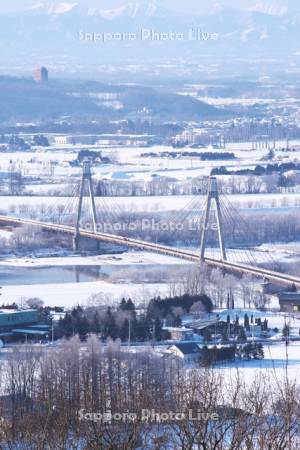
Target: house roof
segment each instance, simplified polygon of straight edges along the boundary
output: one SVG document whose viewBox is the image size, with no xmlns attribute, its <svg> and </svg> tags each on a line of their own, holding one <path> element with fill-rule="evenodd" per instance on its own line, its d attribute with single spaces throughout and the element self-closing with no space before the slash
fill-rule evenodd
<svg viewBox="0 0 300 450">
<path fill-rule="evenodd" d="M 195 343 L 177 343 L 179 344 L 174 344 L 173 347 L 176 347 L 182 354 L 186 355 L 191 354 L 195 354 L 200 352 L 200 350 L 199 346 Z"/>
<path fill-rule="evenodd" d="M 17 334 L 34 335 L 40 336 L 44 336 L 48 335 L 48 331 L 34 330 L 25 328 L 23 329 L 13 329 L 12 332 Z"/>
<path fill-rule="evenodd" d="M 285 291 L 285 288 L 281 286 L 277 285 L 273 283 L 268 282 L 263 284 L 263 290 L 264 294 L 265 294 L 269 295 L 278 294 Z"/>
<path fill-rule="evenodd" d="M 164 327 L 164 329 L 170 332 L 193 332 L 193 330 L 189 328 L 183 327 Z"/>
<path fill-rule="evenodd" d="M 220 322 L 218 318 L 215 318 L 211 320 L 206 320 L 200 319 L 189 323 L 188 326 L 193 329 L 202 330 L 214 325 L 215 325 Z"/>
<path fill-rule="evenodd" d="M 278 295 L 279 301 L 281 302 L 290 301 L 295 302 L 299 302 L 300 304 L 300 292 L 283 292 L 279 294 Z"/>
</svg>

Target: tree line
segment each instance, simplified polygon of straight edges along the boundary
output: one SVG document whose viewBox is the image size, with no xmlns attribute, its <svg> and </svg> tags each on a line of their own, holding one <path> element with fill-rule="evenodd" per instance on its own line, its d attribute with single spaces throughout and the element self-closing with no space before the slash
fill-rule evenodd
<svg viewBox="0 0 300 450">
<path fill-rule="evenodd" d="M 146 310 L 139 314 L 138 313 L 134 304 L 131 299 L 125 300 L 124 298 L 117 307 L 99 308 L 92 307 L 84 309 L 79 306 L 66 313 L 64 318 L 60 318 L 59 322 L 55 328 L 55 338 L 58 339 L 64 337 L 68 338 L 77 334 L 84 341 L 88 334 L 95 333 L 103 342 L 109 338 L 114 339 L 120 339 L 123 343 L 129 340 L 139 342 L 160 341 L 169 338 L 169 333 L 162 328 L 165 322 L 170 326 L 181 326 L 181 315 L 190 311 L 194 305 L 201 304 L 204 311 L 209 312 L 212 310 L 212 303 L 209 297 L 205 295 L 187 295 L 164 299 L 156 298 L 151 300 Z"/>
<path fill-rule="evenodd" d="M 7 363 L 1 365 L 0 430 L 0 448 L 4 450 L 78 450 L 166 450 L 171 448 L 185 450 L 239 450 L 250 449 L 273 450 L 298 449 L 300 444 L 299 423 L 299 381 L 278 374 L 264 373 L 246 381 L 240 372 L 235 379 L 210 369 L 185 370 L 177 357 L 163 358 L 147 347 L 133 353 L 116 342 L 104 344 L 92 336 L 84 345 L 75 337 L 59 346 L 42 352 L 36 347 L 15 348 L 8 355 Z"/>
</svg>

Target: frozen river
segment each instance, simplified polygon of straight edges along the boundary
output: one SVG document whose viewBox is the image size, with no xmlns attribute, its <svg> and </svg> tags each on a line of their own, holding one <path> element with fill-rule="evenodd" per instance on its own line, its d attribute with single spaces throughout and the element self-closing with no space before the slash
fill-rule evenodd
<svg viewBox="0 0 300 450">
<path fill-rule="evenodd" d="M 144 283 L 148 281 L 149 274 L 157 269 L 157 265 L 148 264 L 138 265 L 129 264 L 120 266 L 114 265 L 105 265 L 101 266 L 97 265 L 63 265 L 65 266 L 25 267 L 20 266 L 14 267 L 4 265 L 0 265 L 0 285 L 5 286 L 12 286 L 44 284 L 86 283 L 90 282 L 105 281 L 110 281 L 112 278 L 114 282 L 120 281 L 121 282 L 128 281 L 133 272 L 138 272 L 135 278 L 140 278 L 140 281 Z M 169 272 L 178 267 L 178 265 L 168 265 Z M 161 274 L 167 267 L 161 266 Z"/>
</svg>

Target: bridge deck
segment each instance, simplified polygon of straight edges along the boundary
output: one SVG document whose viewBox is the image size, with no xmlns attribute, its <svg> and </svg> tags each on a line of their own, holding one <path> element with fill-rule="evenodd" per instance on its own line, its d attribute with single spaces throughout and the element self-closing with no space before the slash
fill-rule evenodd
<svg viewBox="0 0 300 450">
<path fill-rule="evenodd" d="M 173 257 L 200 264 L 200 256 L 195 253 L 170 247 L 139 240 L 132 239 L 114 235 L 83 230 L 80 230 L 80 235 L 92 239 L 104 242 L 128 247 Z M 237 274 L 249 274 L 286 287 L 289 287 L 293 284 L 300 289 L 300 278 L 276 272 L 266 269 L 253 267 L 245 265 L 222 260 L 216 260 L 206 257 L 204 260 L 207 264 L 214 267 L 218 267 Z M 60 232 L 72 235 L 75 235 L 75 228 L 69 226 L 58 224 L 54 224 L 28 219 L 22 219 L 6 216 L 0 216 L 0 224 L 15 225 L 30 225 L 39 227 L 45 230 Z"/>
</svg>

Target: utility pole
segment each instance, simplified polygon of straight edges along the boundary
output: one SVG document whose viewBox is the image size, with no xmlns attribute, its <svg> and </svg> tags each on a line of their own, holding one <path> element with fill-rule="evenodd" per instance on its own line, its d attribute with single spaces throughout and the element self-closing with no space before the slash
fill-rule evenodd
<svg viewBox="0 0 300 450">
<path fill-rule="evenodd" d="M 216 177 L 210 177 L 209 180 L 207 196 L 205 215 L 204 224 L 201 224 L 202 229 L 201 234 L 200 259 L 202 263 L 205 258 L 205 253 L 207 241 L 207 230 L 208 232 L 210 214 L 213 201 L 214 201 L 216 209 L 217 226 L 219 243 L 221 254 L 222 260 L 225 261 L 227 260 L 224 237 L 221 209 L 218 188 L 217 181 Z"/>
</svg>

